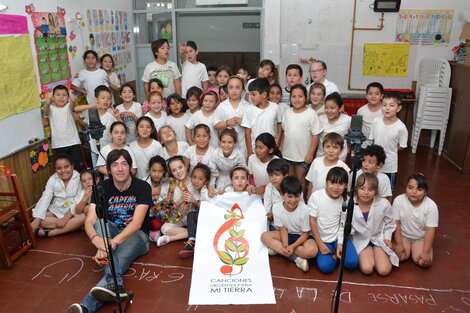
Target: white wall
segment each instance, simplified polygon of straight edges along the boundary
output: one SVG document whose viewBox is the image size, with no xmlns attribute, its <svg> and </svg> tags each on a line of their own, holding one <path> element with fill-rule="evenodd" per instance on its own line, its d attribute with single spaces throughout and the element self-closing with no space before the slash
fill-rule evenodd
<svg viewBox="0 0 470 313">
<path fill-rule="evenodd" d="M 348 92 L 347 88 L 353 7 L 353 0 L 266 0 L 265 16 L 264 57 L 272 59 L 275 63 L 280 64 L 280 78 L 284 83 L 285 69 L 288 63 L 299 63 L 300 58 L 308 59 L 311 57 L 325 61 L 328 66 L 328 79 L 335 82 L 342 92 Z M 381 31 L 356 31 L 355 36 L 351 85 L 352 88 L 365 88 L 370 81 L 380 81 L 388 88 L 411 88 L 411 81 L 416 80 L 419 61 L 424 56 L 435 56 L 453 59 L 452 47 L 458 44 L 458 38 L 462 25 L 458 20 L 459 11 L 470 8 L 469 0 L 414 0 L 401 2 L 401 9 L 455 9 L 450 42 L 448 47 L 436 47 L 412 46 L 410 50 L 408 77 L 382 77 L 362 76 L 362 51 L 364 43 L 394 43 L 396 24 L 396 13 L 385 13 L 385 28 Z M 356 27 L 369 27 L 374 28 L 379 25 L 380 13 L 376 13 L 368 7 L 374 1 L 370 0 L 357 0 Z M 308 76 L 308 64 L 303 64 L 304 72 L 304 81 Z M 280 30 L 276 25 L 280 21 Z M 298 45 L 298 50 L 291 45 Z M 293 52 L 299 55 L 288 55 Z M 275 47 L 278 42 L 279 50 Z"/>
<path fill-rule="evenodd" d="M 27 16 L 31 46 L 36 73 L 38 72 L 37 67 L 35 50 L 32 30 L 33 26 L 31 20 L 25 11 L 25 6 L 33 3 L 37 12 L 56 11 L 58 6 L 63 8 L 67 11 L 65 17 L 67 32 L 68 36 L 72 30 L 77 34 L 75 41 L 71 41 L 67 35 L 67 44 L 77 46 L 77 56 L 73 59 L 69 52 L 69 58 L 72 74 L 74 75 L 83 68 L 83 62 L 81 56 L 83 54 L 85 45 L 89 44 L 85 38 L 82 38 L 82 32 L 87 35 L 86 31 L 76 23 L 69 21 L 74 17 L 76 12 L 80 12 L 85 19 L 85 13 L 87 8 L 113 8 L 117 10 L 126 10 L 130 19 L 129 22 L 130 28 L 133 25 L 131 12 L 132 6 L 132 0 L 41 0 L 37 1 L 25 0 L 1 0 L 0 2 L 7 5 L 8 9 L 0 14 L 20 15 Z M 0 158 L 9 154 L 28 145 L 28 141 L 36 137 L 42 139 L 44 138 L 40 109 L 38 108 L 27 112 L 19 114 L 0 120 L 0 132 L 2 135 L 1 145 L 7 149 L 0 149 Z M 136 78 L 135 67 L 135 55 L 132 55 L 132 62 L 127 68 L 126 72 L 127 80 L 133 80 Z M 37 79 L 38 95 L 40 92 L 39 77 Z M 134 53 L 133 49 L 130 50 Z"/>
</svg>

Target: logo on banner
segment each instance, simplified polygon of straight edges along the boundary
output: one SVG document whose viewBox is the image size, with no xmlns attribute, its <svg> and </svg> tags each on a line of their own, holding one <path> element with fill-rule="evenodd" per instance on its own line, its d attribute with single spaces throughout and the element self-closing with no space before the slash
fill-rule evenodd
<svg viewBox="0 0 470 313">
<path fill-rule="evenodd" d="M 244 218 L 242 210 L 236 202 L 229 211 L 223 216 L 226 221 L 217 231 L 213 240 L 213 247 L 220 260 L 224 264 L 220 268 L 221 273 L 228 276 L 235 276 L 241 274 L 243 271 L 243 266 L 250 260 L 247 256 L 249 253 L 249 242 L 244 238 L 245 230 L 241 229 L 242 225 L 242 221 Z M 219 242 L 223 241 L 223 250 L 219 250 Z"/>
</svg>

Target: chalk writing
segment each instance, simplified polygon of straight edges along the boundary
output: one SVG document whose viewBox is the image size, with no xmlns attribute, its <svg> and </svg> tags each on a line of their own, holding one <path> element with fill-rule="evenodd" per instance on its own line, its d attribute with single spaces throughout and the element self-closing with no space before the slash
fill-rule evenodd
<svg viewBox="0 0 470 313">
<path fill-rule="evenodd" d="M 184 274 L 182 273 L 171 273 L 167 275 L 168 277 L 174 279 L 172 280 L 168 280 L 166 281 L 162 280 L 162 283 L 172 283 L 180 280 L 184 278 Z"/>
<path fill-rule="evenodd" d="M 297 287 L 296 288 L 297 294 L 297 298 L 300 299 L 304 298 L 304 296 L 312 299 L 312 302 L 316 302 L 315 301 L 317 297 L 317 288 L 316 288 Z"/>
<path fill-rule="evenodd" d="M 284 293 L 286 290 L 287 289 L 279 288 L 274 287 L 274 293 L 276 298 L 278 299 L 282 299 L 282 297 Z"/>
<path fill-rule="evenodd" d="M 193 307 L 193 305 L 189 305 L 187 309 L 188 312 L 191 308 L 193 311 L 196 311 L 198 307 L 198 305 L 194 305 Z"/>
<path fill-rule="evenodd" d="M 31 280 L 34 280 L 42 274 L 43 274 L 42 276 L 46 277 L 51 278 L 52 276 L 42 273 L 52 267 L 58 264 L 71 261 L 77 262 L 78 261 L 80 265 L 77 271 L 72 275 L 69 274 L 71 273 L 66 273 L 64 277 L 59 281 L 60 285 L 66 278 L 68 282 L 69 281 L 72 280 L 75 276 L 79 274 L 82 269 L 84 265 L 84 262 L 79 258 L 69 258 L 61 260 L 52 263 L 42 268 Z"/>
<path fill-rule="evenodd" d="M 461 300 L 465 305 L 470 306 L 470 299 L 465 297 L 461 297 Z"/>
<path fill-rule="evenodd" d="M 432 294 L 422 295 L 411 294 L 409 295 L 398 293 L 389 294 L 383 293 L 378 293 L 376 294 L 372 293 L 368 293 L 369 298 L 369 302 L 387 303 L 400 304 L 420 304 L 432 306 L 436 306 L 437 304 Z"/>
</svg>

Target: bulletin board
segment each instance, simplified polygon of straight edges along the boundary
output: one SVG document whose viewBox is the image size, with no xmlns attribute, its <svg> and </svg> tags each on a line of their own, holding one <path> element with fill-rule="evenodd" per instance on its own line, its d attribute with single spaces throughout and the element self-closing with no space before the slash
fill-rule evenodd
<svg viewBox="0 0 470 313">
<path fill-rule="evenodd" d="M 408 76 L 408 62 L 410 45 L 403 43 L 385 43 L 383 44 L 368 43 L 364 44 L 363 59 L 363 76 Z"/>
</svg>

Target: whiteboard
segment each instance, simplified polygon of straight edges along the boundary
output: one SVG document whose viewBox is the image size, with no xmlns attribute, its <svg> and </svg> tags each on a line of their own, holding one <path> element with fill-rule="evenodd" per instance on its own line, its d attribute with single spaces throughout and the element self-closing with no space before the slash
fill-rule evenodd
<svg viewBox="0 0 470 313">
<path fill-rule="evenodd" d="M 29 145 L 29 140 L 34 138 L 45 139 L 41 116 L 40 108 L 35 108 L 35 109 L 11 116 L 0 120 L 0 159 Z"/>
</svg>

